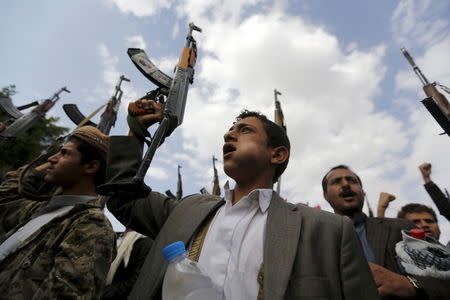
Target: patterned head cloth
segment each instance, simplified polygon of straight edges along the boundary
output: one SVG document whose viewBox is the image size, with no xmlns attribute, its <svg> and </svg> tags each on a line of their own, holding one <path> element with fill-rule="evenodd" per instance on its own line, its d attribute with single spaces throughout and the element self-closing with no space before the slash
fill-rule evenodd
<svg viewBox="0 0 450 300">
<path fill-rule="evenodd" d="M 106 158 L 107 153 L 109 145 L 109 137 L 96 128 L 92 126 L 83 126 L 76 129 L 68 135 L 68 137 L 73 136 L 79 138 L 87 143 L 97 149 L 104 158 Z"/>
</svg>

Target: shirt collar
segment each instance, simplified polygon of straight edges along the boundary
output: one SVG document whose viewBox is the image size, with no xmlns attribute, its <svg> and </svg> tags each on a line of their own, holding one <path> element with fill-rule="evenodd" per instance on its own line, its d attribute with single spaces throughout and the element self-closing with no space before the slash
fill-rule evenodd
<svg viewBox="0 0 450 300">
<path fill-rule="evenodd" d="M 264 213 L 266 212 L 270 204 L 271 198 L 272 200 L 273 190 L 271 189 L 256 189 L 252 191 L 246 196 L 243 198 L 248 198 L 255 201 L 258 201 L 261 212 Z M 224 189 L 225 193 L 224 198 L 225 202 L 230 204 L 231 206 L 231 202 L 233 198 L 233 192 L 234 191 L 229 188 L 229 181 L 227 181 L 224 186 Z"/>
<path fill-rule="evenodd" d="M 355 213 L 353 217 L 353 222 L 355 227 L 359 226 L 360 225 L 364 225 L 366 221 L 367 216 L 361 211 L 356 213 Z"/>
<path fill-rule="evenodd" d="M 37 217 L 41 215 L 49 213 L 58 209 L 62 207 L 69 206 L 74 206 L 78 204 L 84 203 L 97 198 L 93 196 L 81 195 L 56 195 L 52 196 L 48 203 L 39 209 L 33 214 L 33 218 Z"/>
</svg>

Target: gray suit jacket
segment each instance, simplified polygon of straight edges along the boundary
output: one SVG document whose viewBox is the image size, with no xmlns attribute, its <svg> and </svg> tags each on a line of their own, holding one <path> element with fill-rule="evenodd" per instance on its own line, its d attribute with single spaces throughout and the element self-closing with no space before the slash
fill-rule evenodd
<svg viewBox="0 0 450 300">
<path fill-rule="evenodd" d="M 296 205 L 284 202 L 274 193 L 268 211 L 263 258 L 264 262 L 264 298 L 268 300 L 289 299 L 378 299 L 377 291 L 361 247 L 350 220 L 339 216 L 302 205 Z M 106 187 L 112 187 L 115 192 L 111 193 L 108 203 L 108 208 L 124 225 L 155 239 L 154 244 L 146 259 L 139 277 L 130 295 L 130 299 L 160 299 L 162 283 L 167 265 L 162 256 L 163 247 L 176 241 L 190 242 L 204 222 L 209 219 L 224 202 L 221 198 L 210 195 L 194 195 L 186 197 L 178 204 L 163 194 L 152 192 L 146 197 L 136 199 L 132 193 L 121 190 L 121 186 L 126 186 L 134 175 L 141 157 L 141 147 L 135 139 L 128 137 L 111 137 Z"/>
<path fill-rule="evenodd" d="M 411 221 L 403 219 L 385 218 L 367 218 L 366 221 L 367 235 L 374 252 L 376 263 L 384 267 L 393 272 L 402 274 L 396 259 L 395 244 L 402 240 L 401 230 L 408 230 L 416 227 Z M 426 277 L 414 276 L 419 282 L 431 300 L 445 299 L 446 300 L 450 299 L 450 281 L 442 280 Z"/>
</svg>

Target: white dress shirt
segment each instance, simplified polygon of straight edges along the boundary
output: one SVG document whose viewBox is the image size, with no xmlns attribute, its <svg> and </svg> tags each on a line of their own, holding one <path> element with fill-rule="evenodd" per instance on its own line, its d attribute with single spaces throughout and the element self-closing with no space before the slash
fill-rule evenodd
<svg viewBox="0 0 450 300">
<path fill-rule="evenodd" d="M 263 258 L 263 253 L 267 212 L 273 193 L 272 189 L 262 189 L 254 190 L 234 205 L 232 205 L 233 191 L 229 189 L 228 181 L 225 185 L 225 204 L 216 213 L 206 235 L 198 263 L 203 272 L 207 274 L 223 294 L 225 299 L 239 300 L 256 299 L 258 294 L 259 288 L 257 277 Z"/>
</svg>

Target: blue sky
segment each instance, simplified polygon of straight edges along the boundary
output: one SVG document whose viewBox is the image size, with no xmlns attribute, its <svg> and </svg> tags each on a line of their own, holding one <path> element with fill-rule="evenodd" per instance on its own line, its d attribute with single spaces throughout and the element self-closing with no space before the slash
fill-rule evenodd
<svg viewBox="0 0 450 300">
<path fill-rule="evenodd" d="M 143 0 L 49 1 L 5 1 L 0 4 L 1 28 L 0 71 L 0 87 L 15 83 L 19 92 L 12 100 L 18 105 L 50 96 L 63 85 L 73 92 L 62 96 L 60 102 L 48 115 L 60 117 L 60 124 L 72 128 L 72 124 L 60 108 L 63 103 L 77 103 L 83 113 L 88 114 L 108 100 L 120 75 L 124 73 L 132 82 L 123 84 L 124 94 L 119 119 L 111 134 L 126 134 L 125 105 L 155 87 L 132 65 L 126 53 L 127 47 L 143 47 L 149 55 L 167 74 L 171 74 L 184 39 L 188 23 L 193 20 L 204 32 L 195 34 L 198 41 L 199 55 L 194 85 L 190 89 L 184 122 L 158 151 L 145 181 L 155 190 L 176 189 L 176 165 L 182 165 L 184 194 L 196 193 L 202 186 L 211 189 L 212 175 L 211 156 L 221 157 L 222 136 L 240 110 L 246 108 L 258 110 L 273 118 L 273 89 L 277 88 L 284 94 L 280 97 L 292 146 L 290 164 L 283 178 L 282 195 L 290 201 L 320 205 L 327 210 L 331 209 L 322 197 L 320 181 L 324 173 L 332 166 L 343 163 L 350 165 L 362 178 L 371 205 L 375 210 L 379 192 L 389 192 L 398 196 L 386 213 L 394 217 L 400 207 L 409 202 L 419 202 L 435 207 L 424 191 L 417 165 L 428 160 L 434 164 L 432 179 L 442 187 L 448 187 L 450 139 L 438 135 L 441 130 L 419 101 L 424 98 L 420 83 L 398 49 L 405 45 L 429 79 L 450 85 L 450 34 L 449 29 L 450 3 L 444 0 L 406 1 L 355 1 L 338 2 L 318 0 L 312 1 L 245 0 L 239 1 Z M 444 242 L 450 239 L 450 227 L 446 219 L 440 218 Z M 227 179 L 218 161 L 221 184 Z"/>
</svg>

